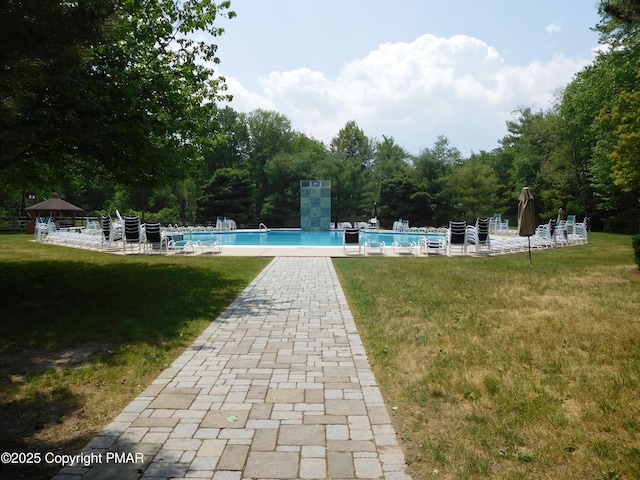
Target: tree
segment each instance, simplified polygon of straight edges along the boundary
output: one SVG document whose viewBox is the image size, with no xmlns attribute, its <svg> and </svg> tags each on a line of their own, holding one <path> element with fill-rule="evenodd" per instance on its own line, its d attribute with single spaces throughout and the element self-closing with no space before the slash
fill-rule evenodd
<svg viewBox="0 0 640 480">
<path fill-rule="evenodd" d="M 498 188 L 498 181 L 490 166 L 482 162 L 480 157 L 473 156 L 462 164 L 455 167 L 448 179 L 448 189 L 456 200 L 455 213 L 464 217 L 471 221 L 480 216 L 490 216 L 494 210 L 497 202 L 496 195 Z"/>
<path fill-rule="evenodd" d="M 600 55 L 596 63 L 597 73 L 608 75 L 607 84 L 602 84 L 600 91 L 606 92 L 608 101 L 602 106 L 596 125 L 599 135 L 594 151 L 594 159 L 591 169 L 597 193 L 601 197 L 607 220 L 607 226 L 617 230 L 636 231 L 640 228 L 640 206 L 638 202 L 640 194 L 640 166 L 637 161 L 640 142 L 636 139 L 639 119 L 637 111 L 640 86 L 637 65 L 640 58 L 640 3 L 636 0 L 610 0 L 601 2 L 599 12 L 602 18 L 596 29 L 600 34 L 600 41 L 610 46 L 608 51 Z M 633 228 L 629 228 L 631 224 L 635 224 Z"/>
<path fill-rule="evenodd" d="M 638 110 L 640 106 L 640 91 L 621 93 L 617 101 L 611 109 L 603 111 L 600 118 L 602 123 L 609 125 L 609 135 L 598 144 L 599 148 L 608 153 L 607 158 L 599 160 L 601 168 L 606 165 L 610 170 L 610 176 L 614 185 L 623 192 L 617 196 L 610 196 L 610 198 L 620 198 L 624 209 L 620 206 L 611 212 L 618 212 L 609 216 L 609 226 L 619 231 L 637 232 L 640 227 L 640 117 Z"/>
<path fill-rule="evenodd" d="M 258 109 L 249 114 L 246 118 L 249 134 L 249 166 L 256 189 L 254 195 L 257 212 L 261 212 L 265 198 L 270 194 L 268 181 L 265 170 L 268 161 L 280 153 L 290 151 L 290 146 L 295 134 L 292 129 L 290 120 L 284 115 L 277 112 Z"/>
<path fill-rule="evenodd" d="M 576 186 L 575 172 L 571 166 L 571 150 L 562 118 L 552 111 L 540 111 L 534 112 L 529 108 L 520 108 L 516 119 L 507 122 L 508 134 L 501 140 L 502 150 L 500 156 L 503 165 L 509 169 L 510 183 L 509 189 L 513 207 L 522 188 L 527 185 L 536 195 L 536 211 L 542 215 L 554 215 L 560 206 L 567 207 L 568 203 L 575 207 L 574 200 L 578 190 Z"/>
<path fill-rule="evenodd" d="M 205 155 L 207 178 L 215 173 L 216 169 L 225 167 L 248 168 L 250 148 L 249 129 L 246 116 L 237 112 L 228 106 L 214 111 L 209 123 L 210 147 Z"/>
<path fill-rule="evenodd" d="M 6 183 L 16 184 L 25 180 L 44 183 L 74 175 L 91 178 L 97 175 L 116 182 L 151 186 L 183 175 L 203 153 L 202 128 L 209 115 L 208 103 L 226 99 L 224 81 L 216 75 L 213 66 L 219 62 L 214 45 L 191 34 L 198 32 L 216 36 L 223 32 L 212 24 L 218 15 L 233 17 L 229 1 L 197 0 L 88 0 L 81 2 L 62 2 L 51 0 L 9 0 L 0 6 L 3 20 L 1 60 L 6 67 L 0 74 L 1 98 L 0 109 L 0 171 Z"/>
<path fill-rule="evenodd" d="M 301 134 L 295 134 L 289 145 L 290 152 L 282 152 L 267 161 L 265 168 L 265 174 L 267 179 L 269 194 L 266 198 L 259 218 L 270 226 L 298 226 L 300 217 L 300 180 L 318 179 L 325 180 L 324 174 L 317 176 L 320 171 L 319 166 L 325 162 L 328 152 L 323 143 Z"/>
<path fill-rule="evenodd" d="M 631 224 L 638 228 L 637 195 L 623 191 L 620 184 L 615 183 L 612 154 L 618 140 L 615 132 L 618 127 L 613 120 L 621 120 L 621 115 L 611 115 L 625 92 L 632 94 L 640 89 L 637 66 L 640 59 L 640 42 L 638 16 L 638 2 L 627 0 L 612 0 L 600 3 L 601 20 L 595 29 L 600 33 L 600 41 L 608 47 L 599 53 L 594 63 L 582 70 L 566 88 L 562 96 L 559 112 L 565 122 L 572 149 L 572 157 L 578 177 L 578 190 L 585 214 L 591 216 L 597 229 L 601 223 L 618 231 L 627 230 Z"/>
<path fill-rule="evenodd" d="M 171 183 L 170 190 L 175 200 L 174 206 L 177 202 L 178 209 L 178 213 L 177 217 L 182 224 L 190 224 L 194 223 L 197 216 L 197 201 L 200 191 L 195 181 L 191 178 Z M 171 204 L 165 203 L 162 207 L 162 209 L 169 209 Z M 156 203 L 156 209 L 161 211 Z"/>
<path fill-rule="evenodd" d="M 339 163 L 336 174 L 332 179 L 332 195 L 334 199 L 333 211 L 337 218 L 343 218 L 362 215 L 364 211 L 370 211 L 371 206 L 366 205 L 367 201 L 364 196 L 366 181 L 367 169 L 372 165 L 373 153 L 370 142 L 363 132 L 357 125 L 355 121 L 349 121 L 330 142 L 330 150 L 334 157 Z"/>
<path fill-rule="evenodd" d="M 433 146 L 430 150 L 431 155 L 446 166 L 452 166 L 461 164 L 464 160 L 460 151 L 455 147 L 451 146 L 450 141 L 446 136 L 440 135 L 436 139 Z"/>
<path fill-rule="evenodd" d="M 596 28 L 600 35 L 600 43 L 617 48 L 621 46 L 637 43 L 640 32 L 640 2 L 637 0 L 601 0 L 599 7 L 599 12 L 601 19 Z"/>
<path fill-rule="evenodd" d="M 410 220 L 414 224 L 426 224 L 425 219 L 429 217 L 431 213 L 428 194 L 424 193 L 424 188 L 410 176 L 406 175 L 402 175 L 389 178 L 382 181 L 380 193 L 380 203 L 379 216 L 381 223 L 390 225 L 394 221 L 401 218 Z"/>
<path fill-rule="evenodd" d="M 429 198 L 431 209 L 430 216 L 427 220 L 426 224 L 446 225 L 451 218 L 452 210 L 452 199 L 449 192 L 446 188 L 447 177 L 451 169 L 463 161 L 460 151 L 456 148 L 451 146 L 447 136 L 438 136 L 431 149 L 424 148 L 414 161 L 415 167 L 415 175 L 418 183 L 424 184 L 424 189 Z"/>
<path fill-rule="evenodd" d="M 408 174 L 412 171 L 412 157 L 405 149 L 396 143 L 393 137 L 388 137 L 383 135 L 383 140 L 374 143 L 373 162 L 371 170 L 374 183 L 373 188 L 379 190 L 380 182 L 393 176 Z"/>
<path fill-rule="evenodd" d="M 198 202 L 198 220 L 203 223 L 213 223 L 218 216 L 225 216 L 233 218 L 238 223 L 243 223 L 252 217 L 254 209 L 253 199 L 254 185 L 247 170 L 228 168 L 222 168 L 217 170 L 205 187 L 204 192 Z"/>
<path fill-rule="evenodd" d="M 369 167 L 373 157 L 373 151 L 369 140 L 358 126 L 354 120 L 347 122 L 343 128 L 338 133 L 330 142 L 330 149 L 332 152 L 342 156 L 346 160 L 351 160 L 358 161 L 362 169 Z"/>
<path fill-rule="evenodd" d="M 512 179 L 518 193 L 523 186 L 529 186 L 533 191 L 540 192 L 538 175 L 547 150 L 547 144 L 544 132 L 541 127 L 544 117 L 543 111 L 533 112 L 529 107 L 518 109 L 516 119 L 507 122 L 508 133 L 500 142 L 503 147 L 510 152 L 512 157 L 511 170 Z"/>
<path fill-rule="evenodd" d="M 36 182 L 39 176 L 52 180 L 60 176 L 59 171 L 65 161 L 64 154 L 69 149 L 61 149 L 58 144 L 62 141 L 59 124 L 72 113 L 76 101 L 73 93 L 78 89 L 75 81 L 84 75 L 84 60 L 90 45 L 101 41 L 102 36 L 101 29 L 106 17 L 112 14 L 114 7 L 110 2 L 84 2 L 80 5 L 72 6 L 68 3 L 55 0 L 7 0 L 0 3 L 0 17 L 2 21 L 0 32 L 0 136 L 0 178 L 6 186 L 27 186 Z M 60 108 L 61 99 L 69 99 L 68 108 Z"/>
<path fill-rule="evenodd" d="M 603 115 L 603 121 L 610 121 L 615 127 L 613 131 L 614 144 L 610 157 L 612 161 L 612 171 L 615 184 L 621 187 L 624 191 L 631 192 L 640 190 L 640 91 L 632 92 L 623 92 L 609 113 Z"/>
<path fill-rule="evenodd" d="M 300 180 L 309 179 L 313 164 L 312 158 L 304 152 L 298 153 L 280 153 L 268 161 L 265 170 L 269 185 L 270 192 L 263 205 L 261 218 L 271 226 L 299 226 L 300 212 Z"/>
<path fill-rule="evenodd" d="M 477 157 L 480 162 L 490 167 L 492 172 L 496 179 L 496 191 L 494 192 L 495 200 L 492 213 L 502 213 L 500 214 L 515 213 L 517 210 L 517 201 L 512 192 L 516 189 L 513 185 L 511 172 L 510 170 L 512 162 L 511 157 L 498 148 L 490 152 L 482 151 L 476 154 L 472 154 L 472 157 Z"/>
</svg>

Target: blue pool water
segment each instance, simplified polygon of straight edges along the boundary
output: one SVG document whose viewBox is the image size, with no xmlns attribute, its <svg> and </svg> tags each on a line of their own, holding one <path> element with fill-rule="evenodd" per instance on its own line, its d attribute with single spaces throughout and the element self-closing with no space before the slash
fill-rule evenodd
<svg viewBox="0 0 640 480">
<path fill-rule="evenodd" d="M 343 230 L 335 230 L 319 232 L 303 231 L 296 229 L 277 229 L 264 232 L 248 231 L 210 232 L 192 232 L 193 241 L 212 241 L 217 240 L 228 246 L 343 246 Z M 400 242 L 414 241 L 417 245 L 420 238 L 426 235 L 421 233 L 383 232 L 369 231 L 361 231 L 361 242 L 368 241 L 382 241 L 390 247 L 395 241 Z M 185 240 L 189 235 L 185 234 Z"/>
</svg>

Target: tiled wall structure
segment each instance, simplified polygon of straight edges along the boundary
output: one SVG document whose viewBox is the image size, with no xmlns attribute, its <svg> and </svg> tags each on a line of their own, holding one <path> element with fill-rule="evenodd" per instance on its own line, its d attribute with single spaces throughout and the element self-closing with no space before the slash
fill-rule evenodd
<svg viewBox="0 0 640 480">
<path fill-rule="evenodd" d="M 301 229 L 309 231 L 321 231 L 330 229 L 331 215 L 331 180 L 302 180 L 300 183 L 300 201 Z"/>
</svg>

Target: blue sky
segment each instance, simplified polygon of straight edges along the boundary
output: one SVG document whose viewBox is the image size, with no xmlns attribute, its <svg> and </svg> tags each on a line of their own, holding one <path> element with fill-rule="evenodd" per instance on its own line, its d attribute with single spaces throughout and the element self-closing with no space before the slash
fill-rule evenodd
<svg viewBox="0 0 640 480">
<path fill-rule="evenodd" d="M 216 21 L 227 31 L 215 41 L 221 61 L 217 71 L 226 77 L 234 110 L 247 112 L 259 108 L 278 111 L 291 119 L 293 128 L 328 144 L 348 120 L 353 120 L 372 138 L 393 137 L 398 144 L 414 154 L 432 146 L 438 135 L 444 135 L 465 154 L 495 148 L 506 132 L 505 124 L 519 107 L 546 108 L 552 104 L 555 91 L 569 83 L 576 73 L 593 61 L 598 35 L 590 30 L 599 20 L 595 0 L 286 0 L 232 0 L 232 8 L 238 15 L 233 19 Z"/>
</svg>

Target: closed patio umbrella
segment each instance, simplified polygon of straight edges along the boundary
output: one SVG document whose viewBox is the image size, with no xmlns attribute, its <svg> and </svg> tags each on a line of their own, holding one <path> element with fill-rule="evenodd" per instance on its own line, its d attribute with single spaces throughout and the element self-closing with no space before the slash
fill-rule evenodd
<svg viewBox="0 0 640 480">
<path fill-rule="evenodd" d="M 518 235 L 528 237 L 529 264 L 531 261 L 531 250 L 530 237 L 535 234 L 536 228 L 536 221 L 534 203 L 534 198 L 530 191 L 529 187 L 524 187 L 521 192 L 519 199 L 518 210 Z"/>
</svg>

